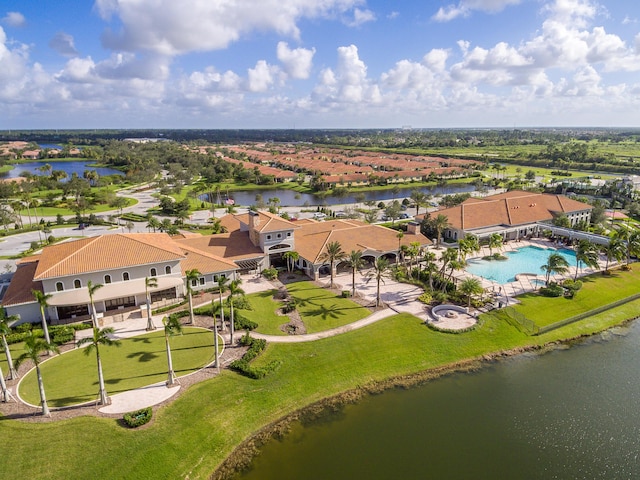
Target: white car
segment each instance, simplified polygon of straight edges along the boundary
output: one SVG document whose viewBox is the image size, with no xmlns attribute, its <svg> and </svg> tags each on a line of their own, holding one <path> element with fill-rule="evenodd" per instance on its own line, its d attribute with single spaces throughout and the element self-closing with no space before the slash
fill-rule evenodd
<svg viewBox="0 0 640 480">
<path fill-rule="evenodd" d="M 324 220 L 327 216 L 327 215 L 321 212 L 317 212 L 313 214 L 313 219 L 320 220 Z"/>
</svg>

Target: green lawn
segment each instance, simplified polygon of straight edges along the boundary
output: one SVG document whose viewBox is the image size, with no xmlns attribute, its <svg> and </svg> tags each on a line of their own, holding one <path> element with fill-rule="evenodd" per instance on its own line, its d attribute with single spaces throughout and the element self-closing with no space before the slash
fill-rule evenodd
<svg viewBox="0 0 640 480">
<path fill-rule="evenodd" d="M 368 316 L 371 312 L 367 309 L 348 299 L 337 296 L 329 290 L 317 286 L 312 282 L 306 281 L 288 284 L 287 289 L 297 302 L 299 312 L 306 327 L 307 333 L 313 333 L 334 328 L 354 322 Z"/>
<path fill-rule="evenodd" d="M 100 347 L 107 391 L 110 395 L 166 380 L 167 374 L 167 364 L 164 335 L 161 331 L 123 340 L 120 347 Z M 98 385 L 95 351 L 87 357 L 84 353 L 84 349 L 76 349 L 47 361 L 41 365 L 42 374 L 49 406 L 56 407 L 71 405 L 97 399 Z M 212 331 L 188 327 L 183 329 L 183 335 L 171 337 L 171 345 L 175 374 L 181 376 L 192 372 L 214 361 Z M 24 400 L 35 405 L 39 405 L 39 395 L 35 373 L 33 369 L 22 381 L 19 392 Z"/>
<path fill-rule="evenodd" d="M 276 310 L 282 306 L 282 302 L 276 302 L 272 297 L 277 290 L 271 290 L 247 295 L 246 297 L 253 310 L 238 310 L 242 315 L 248 319 L 258 324 L 256 332 L 269 335 L 287 335 L 279 329 L 279 326 L 288 322 L 288 317 L 277 315 Z"/>
<path fill-rule="evenodd" d="M 605 276 L 600 273 L 581 278 L 583 286 L 574 299 L 567 299 L 563 297 L 554 298 L 544 297 L 535 293 L 529 293 L 517 297 L 522 303 L 513 307 L 541 327 L 591 310 L 599 306 L 611 303 L 638 293 L 638 285 L 640 281 L 640 265 L 634 265 L 635 269 L 631 271 L 612 270 L 612 276 Z"/>
<path fill-rule="evenodd" d="M 65 216 L 74 216 L 76 213 L 73 209 L 64 207 L 43 207 L 39 206 L 36 213 L 38 217 L 43 216 L 55 216 L 59 214 Z M 117 213 L 117 209 L 107 204 L 98 204 L 86 210 L 83 214 L 87 215 L 91 213 L 100 213 L 110 211 Z M 127 197 L 127 204 L 125 208 L 136 204 L 138 200 Z M 19 213 L 24 216 L 27 216 L 28 212 L 26 208 Z M 32 208 L 30 214 L 34 216 L 34 211 Z"/>
<path fill-rule="evenodd" d="M 264 379 L 256 381 L 230 371 L 223 371 L 220 376 L 193 386 L 173 403 L 157 411 L 150 426 L 140 430 L 126 430 L 114 419 L 83 417 L 65 421 L 36 424 L 17 421 L 0 421 L 0 431 L 5 445 L 11 445 L 0 458 L 0 468 L 6 478 L 20 478 L 28 471 L 30 478 L 100 479 L 106 478 L 167 479 L 181 478 L 204 479 L 230 454 L 234 447 L 256 430 L 299 408 L 322 398 L 393 376 L 411 374 L 459 360 L 509 348 L 542 343 L 592 332 L 611 326 L 625 318 L 628 312 L 611 312 L 607 315 L 570 325 L 538 337 L 528 337 L 509 325 L 489 317 L 482 326 L 471 332 L 458 335 L 437 333 L 426 328 L 418 318 L 405 314 L 397 315 L 362 329 L 324 340 L 303 344 L 270 344 L 258 364 L 281 358 L 283 365 L 279 370 Z M 37 454 L 32 448 L 38 444 Z"/>
</svg>

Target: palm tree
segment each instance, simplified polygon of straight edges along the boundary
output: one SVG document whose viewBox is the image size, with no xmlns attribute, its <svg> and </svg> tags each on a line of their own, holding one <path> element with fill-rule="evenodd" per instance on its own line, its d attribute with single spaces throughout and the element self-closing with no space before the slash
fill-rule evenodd
<svg viewBox="0 0 640 480">
<path fill-rule="evenodd" d="M 624 250 L 624 246 L 620 240 L 616 237 L 612 237 L 609 241 L 609 243 L 601 246 L 601 252 L 605 254 L 606 258 L 606 263 L 605 267 L 604 272 L 608 272 L 609 266 L 609 262 L 612 260 L 621 261 L 625 254 Z"/>
<path fill-rule="evenodd" d="M 479 279 L 473 278 L 467 278 L 462 281 L 458 287 L 458 290 L 463 294 L 467 296 L 468 300 L 468 308 L 470 308 L 471 300 L 473 295 L 478 295 L 483 294 L 484 290 Z"/>
<path fill-rule="evenodd" d="M 298 261 L 299 257 L 299 253 L 295 251 L 288 251 L 283 254 L 283 259 L 285 259 L 287 263 L 287 268 L 288 272 L 291 272 L 296 261 Z"/>
<path fill-rule="evenodd" d="M 48 306 L 48 300 L 51 298 L 52 294 L 45 294 L 41 291 L 32 289 L 31 291 L 36 300 L 39 304 L 40 311 L 41 315 L 42 328 L 44 333 L 44 339 L 47 344 L 51 344 L 49 333 L 46 320 L 45 310 Z"/>
<path fill-rule="evenodd" d="M 168 368 L 168 378 L 166 384 L 169 387 L 174 386 L 176 382 L 176 376 L 173 368 L 171 351 L 169 338 L 174 335 L 182 334 L 182 326 L 179 320 L 176 316 L 170 316 L 163 319 L 164 330 Z"/>
<path fill-rule="evenodd" d="M 105 385 L 99 348 L 100 345 L 111 346 L 120 346 L 121 342 L 118 340 L 111 339 L 114 332 L 114 328 L 108 327 L 101 329 L 94 325 L 93 331 L 93 335 L 90 337 L 83 338 L 76 343 L 78 347 L 88 343 L 88 347 L 84 350 L 84 354 L 88 356 L 95 348 L 98 373 L 100 405 L 108 405 L 108 397 Z"/>
<path fill-rule="evenodd" d="M 98 327 L 97 314 L 94 302 L 94 295 L 97 290 L 103 287 L 103 284 L 93 284 L 90 279 L 87 283 L 87 287 L 90 299 L 91 312 L 93 325 L 94 329 Z"/>
<path fill-rule="evenodd" d="M 18 320 L 18 316 L 16 315 L 7 316 L 3 308 L 0 307 L 0 335 L 2 339 L 3 346 L 8 365 L 9 371 L 8 373 L 9 379 L 18 379 L 18 374 L 13 362 L 10 349 L 7 340 L 5 336 L 11 334 L 11 329 L 8 323 Z"/>
<path fill-rule="evenodd" d="M 0 401 L 3 402 L 8 402 L 13 396 L 7 387 L 2 369 L 0 367 Z"/>
<path fill-rule="evenodd" d="M 460 259 L 464 264 L 468 255 L 480 250 L 479 242 L 477 237 L 468 233 L 463 239 L 459 241 L 459 253 Z"/>
<path fill-rule="evenodd" d="M 235 296 L 242 296 L 246 293 L 238 286 L 243 282 L 239 279 L 235 279 L 230 282 L 228 289 L 229 289 L 229 294 L 227 300 L 230 306 L 230 344 L 233 345 L 234 343 L 234 317 L 234 305 L 233 301 Z"/>
<path fill-rule="evenodd" d="M 416 208 L 416 217 L 419 213 L 419 208 L 426 205 L 427 199 L 428 199 L 428 195 L 424 193 L 417 189 L 413 189 L 411 193 L 410 198 L 414 203 Z"/>
<path fill-rule="evenodd" d="M 157 288 L 158 284 L 157 278 L 153 277 L 145 277 L 145 293 L 146 297 L 147 317 L 148 322 L 147 325 L 147 331 L 155 330 L 156 326 L 154 325 L 151 313 L 151 299 L 149 290 L 152 288 Z"/>
<path fill-rule="evenodd" d="M 541 268 L 542 271 L 546 272 L 546 280 L 545 285 L 548 286 L 550 281 L 551 274 L 565 274 L 568 270 L 569 265 L 567 261 L 563 256 L 558 253 L 553 253 L 549 255 L 546 264 L 542 265 Z"/>
<path fill-rule="evenodd" d="M 442 231 L 449 227 L 448 217 L 442 214 L 438 214 L 432 221 L 432 226 L 436 231 L 437 235 L 436 242 L 436 249 L 440 249 L 440 243 Z"/>
<path fill-rule="evenodd" d="M 218 331 L 216 319 L 216 313 L 218 308 L 222 314 L 223 305 L 221 300 L 220 303 L 215 303 L 212 297 L 211 305 L 212 309 L 213 326 L 214 340 L 215 359 L 214 363 L 214 367 L 218 369 L 219 368 L 218 335 Z"/>
<path fill-rule="evenodd" d="M 147 225 L 146 226 L 147 229 L 153 229 L 153 232 L 156 233 L 156 230 L 160 228 L 161 224 L 159 220 L 153 216 L 149 216 Z"/>
<path fill-rule="evenodd" d="M 492 250 L 495 248 L 499 249 L 502 247 L 503 243 L 504 240 L 502 235 L 498 233 L 494 233 L 490 235 L 488 244 L 490 251 L 490 255 L 494 255 L 493 254 Z"/>
<path fill-rule="evenodd" d="M 44 339 L 35 337 L 30 331 L 24 342 L 24 351 L 16 360 L 15 365 L 17 369 L 25 360 L 31 360 L 35 365 L 39 390 L 42 409 L 42 414 L 45 416 L 50 416 L 50 412 L 47 404 L 44 386 L 40 368 L 41 361 L 40 356 L 43 353 L 54 352 L 59 353 L 58 347 L 55 345 L 48 342 Z"/>
<path fill-rule="evenodd" d="M 328 261 L 330 264 L 330 288 L 334 288 L 334 284 L 335 266 L 336 262 L 342 260 L 345 256 L 345 252 L 343 252 L 341 245 L 338 241 L 334 241 L 328 243 L 325 248 L 325 250 L 319 257 L 319 261 Z"/>
<path fill-rule="evenodd" d="M 230 280 L 230 277 L 220 275 L 217 281 L 219 290 L 220 312 L 221 326 L 221 330 L 224 331 L 225 329 L 225 322 L 224 315 L 223 300 L 222 295 L 226 292 L 228 288 L 228 284 Z"/>
<path fill-rule="evenodd" d="M 197 282 L 201 274 L 199 270 L 195 269 L 185 271 L 185 277 L 187 290 L 189 309 L 189 323 L 193 324 L 194 320 L 193 305 L 192 297 L 193 291 L 193 287 L 192 283 Z"/>
<path fill-rule="evenodd" d="M 362 258 L 362 252 L 358 250 L 358 251 L 353 250 L 347 255 L 346 260 L 347 265 L 352 271 L 352 297 L 355 297 L 355 287 L 356 289 L 355 276 L 356 270 L 360 270 L 364 266 L 364 262 Z"/>
<path fill-rule="evenodd" d="M 376 307 L 379 307 L 381 302 L 380 287 L 381 282 L 384 283 L 384 279 L 390 276 L 391 271 L 389 262 L 387 258 L 383 257 L 378 257 L 374 263 L 374 268 L 371 274 L 372 277 L 375 278 L 377 287 L 376 294 Z"/>
<path fill-rule="evenodd" d="M 578 241 L 575 251 L 577 264 L 574 278 L 574 282 L 577 278 L 577 277 L 582 264 L 590 268 L 598 268 L 598 256 L 595 244 L 585 239 Z"/>
</svg>

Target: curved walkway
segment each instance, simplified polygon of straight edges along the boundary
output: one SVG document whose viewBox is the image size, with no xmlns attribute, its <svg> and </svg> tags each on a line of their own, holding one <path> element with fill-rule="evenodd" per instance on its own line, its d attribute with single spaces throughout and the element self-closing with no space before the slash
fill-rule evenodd
<svg viewBox="0 0 640 480">
<path fill-rule="evenodd" d="M 270 342 L 277 343 L 296 343 L 313 341 L 330 337 L 358 329 L 394 315 L 398 312 L 388 308 L 373 313 L 365 318 L 355 322 L 339 327 L 333 329 L 315 333 L 299 335 L 285 335 L 281 336 L 275 335 L 266 335 L 253 332 L 250 334 L 255 338 L 265 339 Z"/>
<path fill-rule="evenodd" d="M 170 388 L 166 386 L 165 381 L 110 396 L 111 404 L 98 409 L 101 413 L 112 414 L 122 414 L 134 411 L 161 403 L 176 394 L 180 389 L 180 384 Z"/>
</svg>

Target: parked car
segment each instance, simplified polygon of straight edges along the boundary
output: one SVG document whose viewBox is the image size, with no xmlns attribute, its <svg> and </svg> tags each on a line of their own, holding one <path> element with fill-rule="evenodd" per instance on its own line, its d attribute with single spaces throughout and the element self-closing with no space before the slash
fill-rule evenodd
<svg viewBox="0 0 640 480">
<path fill-rule="evenodd" d="M 342 211 L 338 211 L 335 213 L 335 217 L 338 218 L 346 218 L 347 216 L 346 212 Z"/>
<path fill-rule="evenodd" d="M 406 213 L 402 213 L 399 215 L 399 219 L 406 219 L 410 218 L 410 215 Z"/>
<path fill-rule="evenodd" d="M 327 215 L 321 212 L 315 212 L 313 215 L 313 219 L 320 220 L 324 220 L 327 216 Z"/>
</svg>

